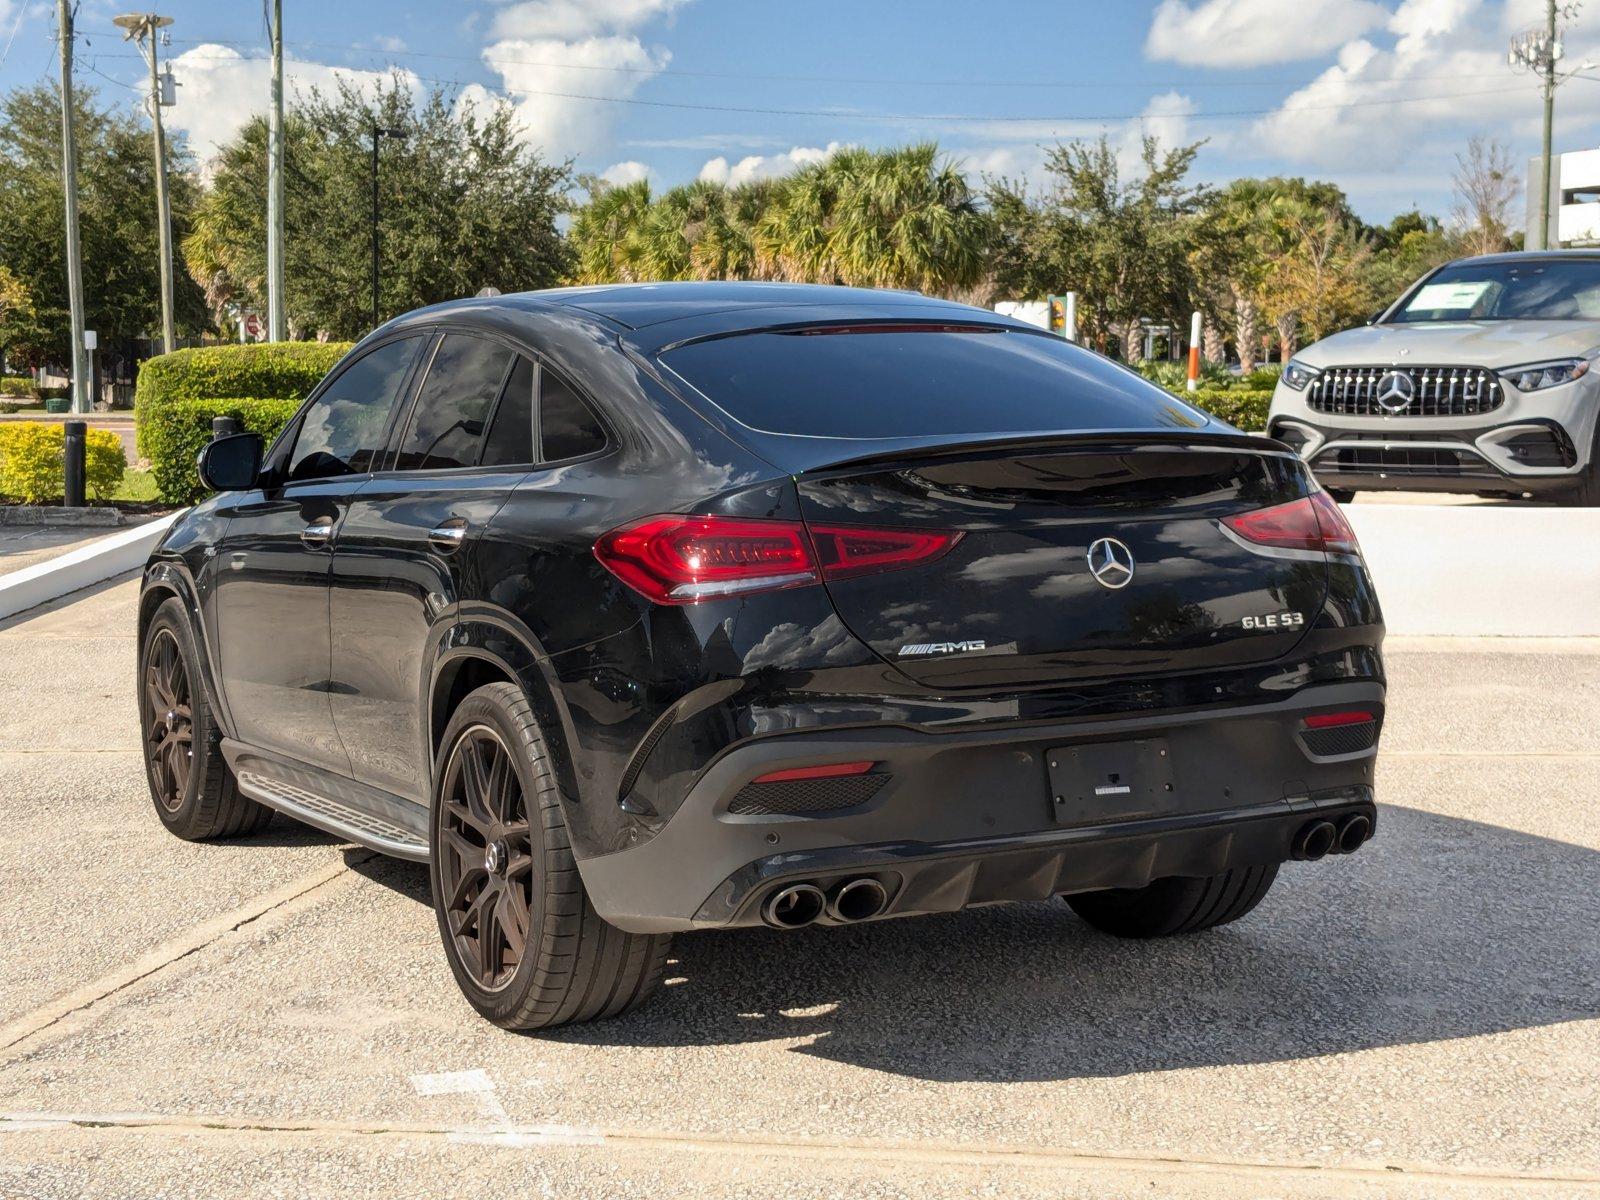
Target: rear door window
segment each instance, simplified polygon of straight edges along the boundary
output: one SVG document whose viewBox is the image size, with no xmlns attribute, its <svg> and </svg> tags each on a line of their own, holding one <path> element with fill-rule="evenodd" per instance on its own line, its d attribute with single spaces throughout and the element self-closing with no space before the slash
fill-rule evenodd
<svg viewBox="0 0 1600 1200">
<path fill-rule="evenodd" d="M 448 470 L 476 464 L 489 415 L 515 357 L 515 352 L 500 343 L 468 334 L 448 333 L 438 345 L 412 409 L 408 429 L 401 444 L 396 470 Z"/>
<path fill-rule="evenodd" d="M 690 343 L 662 354 L 661 361 L 724 413 L 751 429 L 771 433 L 830 438 L 881 439 L 927 436 L 972 436 L 1071 431 L 1201 428 L 1210 418 L 1126 369 L 1053 335 L 979 326 L 921 325 L 902 323 L 751 332 Z"/>
<path fill-rule="evenodd" d="M 518 355 L 496 408 L 486 440 L 481 463 L 485 465 L 530 465 L 536 462 L 533 422 L 534 396 L 538 381 L 538 369 L 529 357 Z"/>
</svg>

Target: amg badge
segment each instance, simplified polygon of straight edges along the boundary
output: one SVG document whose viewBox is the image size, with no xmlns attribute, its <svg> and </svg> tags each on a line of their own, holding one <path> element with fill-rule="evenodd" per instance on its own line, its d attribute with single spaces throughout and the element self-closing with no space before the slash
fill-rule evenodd
<svg viewBox="0 0 1600 1200">
<path fill-rule="evenodd" d="M 898 657 L 936 655 L 943 654 L 982 651 L 988 648 L 985 640 L 972 640 L 934 643 L 906 644 L 898 650 Z"/>
</svg>

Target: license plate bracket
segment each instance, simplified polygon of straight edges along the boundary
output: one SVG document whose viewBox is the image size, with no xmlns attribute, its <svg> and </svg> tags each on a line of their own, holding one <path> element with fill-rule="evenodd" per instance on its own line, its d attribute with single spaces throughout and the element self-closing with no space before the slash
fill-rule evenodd
<svg viewBox="0 0 1600 1200">
<path fill-rule="evenodd" d="M 1178 800 L 1169 745 L 1163 737 L 1057 747 L 1046 752 L 1052 818 L 1057 824 L 1071 825 L 1143 818 L 1177 811 Z"/>
</svg>

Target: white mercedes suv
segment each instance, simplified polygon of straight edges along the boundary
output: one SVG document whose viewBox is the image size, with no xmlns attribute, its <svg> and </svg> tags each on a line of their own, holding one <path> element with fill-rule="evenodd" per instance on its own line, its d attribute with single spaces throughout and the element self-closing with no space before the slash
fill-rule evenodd
<svg viewBox="0 0 1600 1200">
<path fill-rule="evenodd" d="M 1600 505 L 1597 416 L 1600 411 L 1600 372 L 1591 370 L 1600 349 L 1600 251 L 1553 251 L 1499 254 L 1458 260 L 1434 270 L 1366 326 L 1338 333 L 1302 350 L 1284 369 L 1271 406 L 1268 432 L 1297 451 L 1328 490 L 1342 500 L 1359 490 L 1395 489 L 1529 496 L 1589 506 Z"/>
</svg>

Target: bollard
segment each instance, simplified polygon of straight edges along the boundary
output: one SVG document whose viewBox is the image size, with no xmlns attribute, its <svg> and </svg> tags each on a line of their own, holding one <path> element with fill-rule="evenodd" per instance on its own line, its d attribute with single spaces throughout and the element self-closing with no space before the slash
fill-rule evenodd
<svg viewBox="0 0 1600 1200">
<path fill-rule="evenodd" d="M 79 420 L 66 421 L 64 428 L 64 506 L 70 508 L 80 508 L 85 506 L 86 454 L 86 422 Z"/>
<path fill-rule="evenodd" d="M 228 416 L 215 416 L 212 422 L 212 437 L 214 441 L 241 432 L 239 421 L 235 418 Z"/>
</svg>

